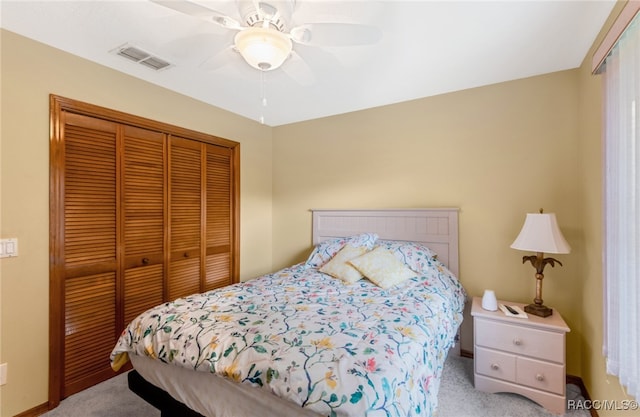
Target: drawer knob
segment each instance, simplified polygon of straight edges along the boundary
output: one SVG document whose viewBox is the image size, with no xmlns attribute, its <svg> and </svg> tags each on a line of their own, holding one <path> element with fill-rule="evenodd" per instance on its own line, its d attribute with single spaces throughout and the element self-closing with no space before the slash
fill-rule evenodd
<svg viewBox="0 0 640 417">
<path fill-rule="evenodd" d="M 492 366 L 490 366 L 492 370 L 498 370 L 499 368 L 498 364 L 494 363 L 492 364 L 490 365 Z"/>
<path fill-rule="evenodd" d="M 513 340 L 513 344 L 517 346 L 521 346 L 522 345 L 522 341 L 518 338 L 517 338 Z"/>
<path fill-rule="evenodd" d="M 545 378 L 543 374 L 537 374 L 536 377 L 537 380 L 541 382 L 544 381 Z"/>
</svg>

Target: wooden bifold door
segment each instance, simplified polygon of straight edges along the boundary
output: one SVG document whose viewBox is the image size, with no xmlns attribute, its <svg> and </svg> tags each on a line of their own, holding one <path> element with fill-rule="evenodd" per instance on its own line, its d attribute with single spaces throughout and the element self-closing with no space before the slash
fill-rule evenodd
<svg viewBox="0 0 640 417">
<path fill-rule="evenodd" d="M 61 399 L 115 375 L 110 367 L 109 356 L 117 338 L 126 324 L 146 309 L 166 301 L 238 282 L 239 145 L 234 142 L 51 95 L 50 276 L 50 406 L 56 406 Z"/>
</svg>

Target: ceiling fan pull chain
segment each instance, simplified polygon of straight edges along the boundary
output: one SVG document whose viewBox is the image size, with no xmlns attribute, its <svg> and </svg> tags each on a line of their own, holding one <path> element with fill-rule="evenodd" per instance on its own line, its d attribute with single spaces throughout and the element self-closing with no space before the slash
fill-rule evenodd
<svg viewBox="0 0 640 417">
<path fill-rule="evenodd" d="M 265 85 L 265 71 L 259 71 L 260 73 L 260 89 L 261 103 L 262 105 L 261 110 L 260 123 L 264 125 L 264 110 L 267 106 L 267 100 L 265 90 L 266 92 Z"/>
<path fill-rule="evenodd" d="M 260 71 L 261 77 L 261 97 L 262 105 L 263 107 L 267 107 L 266 89 L 265 80 L 265 71 Z"/>
</svg>

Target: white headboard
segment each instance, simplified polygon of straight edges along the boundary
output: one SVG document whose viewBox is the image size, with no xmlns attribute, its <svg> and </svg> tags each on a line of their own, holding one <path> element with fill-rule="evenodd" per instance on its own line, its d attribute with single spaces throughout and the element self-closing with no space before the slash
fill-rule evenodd
<svg viewBox="0 0 640 417">
<path fill-rule="evenodd" d="M 446 265 L 450 271 L 459 277 L 458 238 L 458 208 L 424 208 L 417 209 L 333 210 L 317 209 L 311 210 L 313 214 L 313 225 L 312 236 L 314 245 L 327 239 L 337 237 L 344 237 L 367 232 L 377 233 L 380 239 L 421 242 L 438 254 L 438 259 Z"/>
</svg>

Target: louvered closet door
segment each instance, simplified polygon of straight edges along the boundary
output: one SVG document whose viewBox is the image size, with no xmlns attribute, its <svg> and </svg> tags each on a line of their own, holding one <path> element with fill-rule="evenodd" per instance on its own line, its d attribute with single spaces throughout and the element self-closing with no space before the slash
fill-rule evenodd
<svg viewBox="0 0 640 417">
<path fill-rule="evenodd" d="M 124 226 L 124 278 L 123 287 L 124 321 L 123 326 L 127 324 L 139 314 L 164 301 L 164 289 L 165 205 L 165 147 L 164 134 L 125 125 L 123 138 L 124 160 L 122 174 L 124 206 L 121 214 Z"/>
<path fill-rule="evenodd" d="M 62 256 L 64 260 L 64 304 L 65 330 L 63 352 L 64 363 L 62 380 L 63 386 L 62 394 L 64 398 L 112 375 L 109 362 L 109 355 L 117 336 L 116 323 L 116 298 L 118 275 L 118 231 L 116 211 L 119 203 L 116 150 L 117 140 L 117 124 L 74 114 L 65 113 L 63 118 L 64 132 L 64 168 L 63 221 L 64 227 Z"/>
<path fill-rule="evenodd" d="M 203 217 L 202 202 L 203 192 L 202 187 L 203 143 L 172 137 L 170 142 L 170 261 L 168 283 L 168 299 L 171 300 L 199 292 L 201 287 L 201 250 Z"/>
<path fill-rule="evenodd" d="M 109 361 L 109 356 L 123 328 L 141 312 L 164 302 L 238 281 L 238 198 L 239 144 L 228 140 L 52 95 L 50 99 L 51 120 L 50 139 L 50 333 L 49 404 L 55 406 L 61 399 L 114 376 Z"/>
<path fill-rule="evenodd" d="M 231 265 L 232 239 L 232 184 L 231 177 L 232 167 L 231 150 L 213 145 L 206 145 L 206 152 L 206 269 L 203 292 L 209 290 L 231 284 L 233 282 Z"/>
</svg>

